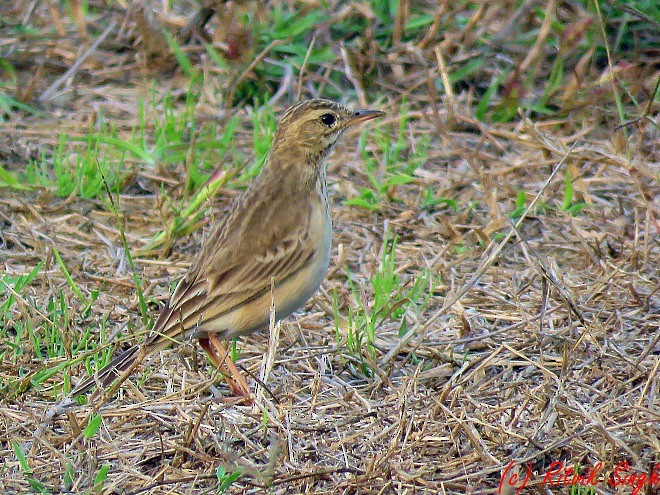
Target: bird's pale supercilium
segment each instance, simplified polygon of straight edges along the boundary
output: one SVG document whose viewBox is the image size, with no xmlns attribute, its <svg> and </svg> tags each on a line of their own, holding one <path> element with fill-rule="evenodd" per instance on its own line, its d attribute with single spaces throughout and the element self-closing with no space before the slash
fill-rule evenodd
<svg viewBox="0 0 660 495">
<path fill-rule="evenodd" d="M 248 394 L 247 385 L 234 366 L 220 341 L 234 338 L 268 326 L 272 302 L 277 320 L 287 316 L 300 307 L 316 292 L 327 272 L 332 239 L 332 231 L 325 176 L 325 159 L 347 127 L 384 115 L 382 111 L 368 110 L 352 111 L 337 103 L 319 98 L 301 102 L 288 109 L 280 118 L 268 156 L 261 172 L 250 184 L 248 188 L 233 204 L 214 232 L 207 238 L 188 271 L 178 285 L 160 314 L 152 330 L 143 343 L 130 348 L 117 356 L 94 376 L 82 381 L 72 392 L 71 396 L 86 392 L 96 384 L 106 386 L 148 356 L 175 343 L 194 337 L 224 374 L 229 375 L 228 382 L 236 394 Z"/>
</svg>

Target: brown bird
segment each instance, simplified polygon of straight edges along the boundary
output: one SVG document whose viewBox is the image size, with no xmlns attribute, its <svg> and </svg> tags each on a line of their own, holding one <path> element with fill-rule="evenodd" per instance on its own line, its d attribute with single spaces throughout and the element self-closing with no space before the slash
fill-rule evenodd
<svg viewBox="0 0 660 495">
<path fill-rule="evenodd" d="M 332 230 L 326 183 L 325 160 L 339 138 L 348 127 L 384 115 L 382 111 L 368 110 L 351 111 L 337 103 L 320 98 L 298 103 L 287 110 L 279 122 L 270 151 L 261 173 L 232 205 L 228 214 L 206 240 L 187 273 L 177 286 L 145 341 L 114 357 L 109 364 L 92 376 L 84 380 L 71 392 L 70 397 L 84 393 L 95 385 L 108 386 L 118 377 L 125 378 L 145 358 L 176 343 L 197 337 L 201 346 L 223 373 L 235 394 L 249 395 L 247 384 L 232 362 L 220 340 L 228 340 L 267 327 L 270 320 L 270 304 L 274 302 L 275 320 L 284 318 L 303 305 L 318 289 L 327 272 L 332 239 Z"/>
</svg>

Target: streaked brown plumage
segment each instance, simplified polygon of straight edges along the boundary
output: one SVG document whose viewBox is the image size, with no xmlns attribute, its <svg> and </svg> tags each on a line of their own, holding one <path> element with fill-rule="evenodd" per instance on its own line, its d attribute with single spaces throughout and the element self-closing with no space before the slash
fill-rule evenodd
<svg viewBox="0 0 660 495">
<path fill-rule="evenodd" d="M 271 302 L 274 301 L 276 319 L 284 318 L 304 304 L 319 287 L 327 271 L 332 235 L 325 176 L 325 159 L 342 133 L 349 126 L 384 115 L 381 111 L 351 111 L 339 104 L 327 100 L 316 99 L 300 102 L 286 111 L 279 122 L 269 154 L 261 173 L 232 205 L 227 215 L 205 242 L 189 270 L 175 290 L 145 341 L 117 356 L 94 376 L 83 381 L 72 391 L 71 397 L 86 392 L 97 383 L 105 387 L 122 373 L 156 352 L 188 338 L 197 338 L 204 349 L 222 370 L 226 365 L 230 374 L 237 373 L 230 360 L 220 363 L 227 355 L 218 339 L 226 340 L 266 327 L 269 323 Z M 231 386 L 238 393 L 247 393 L 245 382 L 236 377 L 240 383 Z"/>
</svg>

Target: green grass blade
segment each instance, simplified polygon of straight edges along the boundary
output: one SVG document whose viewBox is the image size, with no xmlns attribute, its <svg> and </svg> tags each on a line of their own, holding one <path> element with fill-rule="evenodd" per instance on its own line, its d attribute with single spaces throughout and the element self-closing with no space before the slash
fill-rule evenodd
<svg viewBox="0 0 660 495">
<path fill-rule="evenodd" d="M 67 141 L 89 143 L 100 143 L 110 145 L 116 148 L 116 149 L 126 151 L 148 164 L 155 164 L 156 160 L 148 151 L 135 144 L 125 140 L 106 135 L 90 135 L 85 137 L 67 136 Z"/>
<path fill-rule="evenodd" d="M 62 259 L 57 248 L 53 247 L 53 252 L 57 262 L 67 282 L 78 298 L 87 305 L 89 304 L 88 299 L 84 296 L 82 292 L 76 284 L 71 276 Z"/>
<path fill-rule="evenodd" d="M 102 417 L 100 414 L 96 414 L 92 413 L 90 416 L 88 423 L 83 432 L 84 439 L 89 439 L 95 435 L 98 431 L 102 423 Z"/>
</svg>

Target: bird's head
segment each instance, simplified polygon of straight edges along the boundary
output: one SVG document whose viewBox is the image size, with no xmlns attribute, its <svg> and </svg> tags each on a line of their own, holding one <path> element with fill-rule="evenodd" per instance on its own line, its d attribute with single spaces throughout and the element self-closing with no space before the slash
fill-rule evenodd
<svg viewBox="0 0 660 495">
<path fill-rule="evenodd" d="M 338 139 L 348 127 L 385 115 L 383 111 L 371 110 L 360 110 L 352 111 L 342 105 L 332 101 L 323 99 L 313 99 L 300 102 L 287 110 L 280 119 L 274 138 L 272 153 L 278 153 L 284 156 L 288 154 L 292 155 L 291 159 L 299 162 L 302 155 L 309 162 L 319 165 L 332 149 Z M 301 156 L 294 157 L 295 153 Z"/>
</svg>

